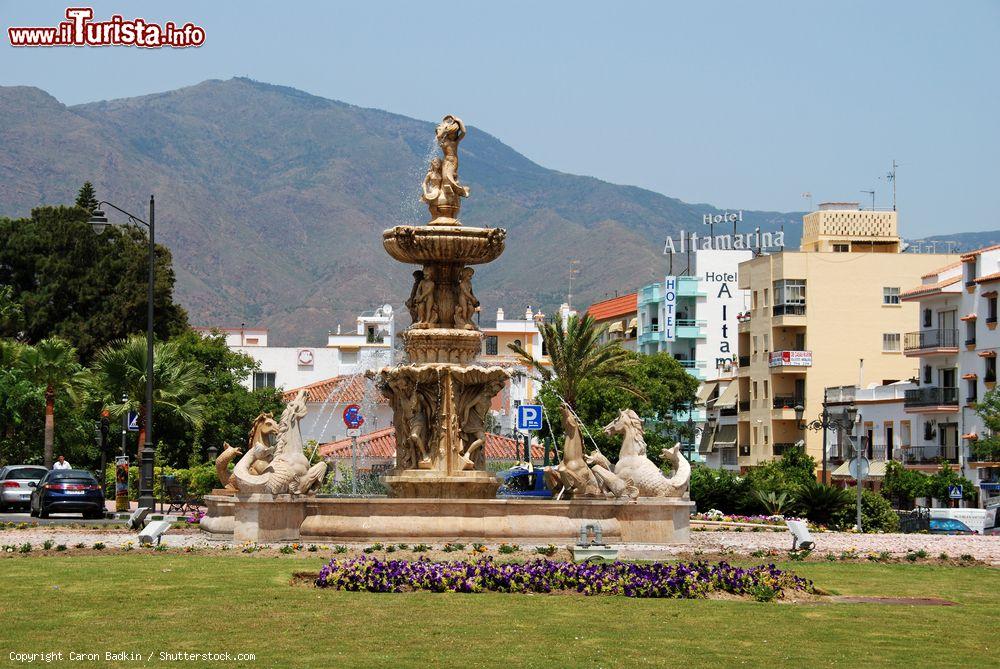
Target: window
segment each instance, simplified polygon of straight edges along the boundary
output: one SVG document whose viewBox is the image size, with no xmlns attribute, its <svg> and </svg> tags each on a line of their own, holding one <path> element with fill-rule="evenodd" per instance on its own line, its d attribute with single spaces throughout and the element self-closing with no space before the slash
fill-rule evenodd
<svg viewBox="0 0 1000 669">
<path fill-rule="evenodd" d="M 997 297 L 993 296 L 988 299 L 988 312 L 987 323 L 997 323 Z"/>
<path fill-rule="evenodd" d="M 833 252 L 845 253 L 850 251 L 850 245 L 846 243 L 834 243 L 833 246 Z"/>
<path fill-rule="evenodd" d="M 923 311 L 923 316 L 922 327 L 927 328 L 932 327 L 933 319 L 933 313 L 931 309 L 925 308 Z"/>
<path fill-rule="evenodd" d="M 759 442 L 758 435 L 758 428 L 757 426 L 753 426 L 752 431 L 752 444 L 756 446 Z"/>
<path fill-rule="evenodd" d="M 883 333 L 883 352 L 900 352 L 900 333 Z"/>
<path fill-rule="evenodd" d="M 752 335 L 752 349 L 753 355 L 757 355 L 758 351 L 758 338 L 755 334 L 753 337 Z"/>
<path fill-rule="evenodd" d="M 340 362 L 344 365 L 353 365 L 358 363 L 359 357 L 359 353 L 357 349 L 340 349 Z"/>
<path fill-rule="evenodd" d="M 766 354 L 770 349 L 770 338 L 769 334 L 763 334 L 763 350 Z"/>
<path fill-rule="evenodd" d="M 900 287 L 883 287 L 883 305 L 900 305 Z"/>
<path fill-rule="evenodd" d="M 752 382 L 752 397 L 754 400 L 758 399 L 758 383 L 759 382 L 756 381 Z"/>
<path fill-rule="evenodd" d="M 978 383 L 976 379 L 968 379 L 967 382 L 968 393 L 967 394 L 966 403 L 972 403 L 977 401 L 977 387 Z"/>
<path fill-rule="evenodd" d="M 763 384 L 763 397 L 765 400 L 768 399 L 769 395 L 769 381 L 764 379 Z"/>
<path fill-rule="evenodd" d="M 804 315 L 806 302 L 806 285 L 805 280 L 793 279 L 784 279 L 774 282 L 773 287 L 774 305 L 773 312 L 775 316 L 782 315 Z"/>
<path fill-rule="evenodd" d="M 769 297 L 769 289 L 765 288 L 764 290 L 763 288 L 763 306 L 766 307 L 768 306 L 769 302 L 768 303 Z"/>
<path fill-rule="evenodd" d="M 253 379 L 253 389 L 255 390 L 263 388 L 275 388 L 275 379 L 276 375 L 275 372 L 261 372 L 254 372 Z"/>
<path fill-rule="evenodd" d="M 976 333 L 975 320 L 969 320 L 965 322 L 966 336 L 965 345 L 975 345 L 976 341 Z"/>
<path fill-rule="evenodd" d="M 900 446 L 903 448 L 908 448 L 911 444 L 911 424 L 909 420 L 900 421 Z"/>
<path fill-rule="evenodd" d="M 752 293 L 752 307 L 755 311 L 758 307 L 758 291 L 754 290 Z"/>
<path fill-rule="evenodd" d="M 996 357 L 988 357 L 984 359 L 985 366 L 984 373 L 984 382 L 991 383 L 995 383 L 996 379 Z"/>
<path fill-rule="evenodd" d="M 489 335 L 485 339 L 485 355 L 498 355 L 498 341 L 497 336 Z"/>
<path fill-rule="evenodd" d="M 925 365 L 924 367 L 923 384 L 931 384 L 933 376 L 933 370 L 931 365 Z"/>
</svg>

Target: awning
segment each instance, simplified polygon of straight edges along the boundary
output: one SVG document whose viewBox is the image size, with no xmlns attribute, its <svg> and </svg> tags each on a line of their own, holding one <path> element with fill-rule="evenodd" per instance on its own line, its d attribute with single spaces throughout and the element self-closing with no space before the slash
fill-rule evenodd
<svg viewBox="0 0 1000 669">
<path fill-rule="evenodd" d="M 884 478 L 886 471 L 886 461 L 882 460 L 870 460 L 868 478 Z M 845 461 L 831 474 L 832 478 L 849 479 L 853 479 L 850 473 L 849 461 Z"/>
<path fill-rule="evenodd" d="M 734 424 L 722 424 L 717 427 L 715 438 L 715 446 L 718 448 L 726 448 L 735 447 L 737 439 L 738 427 Z"/>
<path fill-rule="evenodd" d="M 702 433 L 702 435 L 698 450 L 699 454 L 707 454 L 713 452 L 716 429 L 706 429 Z"/>
<path fill-rule="evenodd" d="M 982 297 L 987 298 L 997 297 L 998 295 L 998 291 L 994 290 L 992 291 L 983 292 L 979 295 Z"/>
<path fill-rule="evenodd" d="M 717 382 L 710 381 L 702 384 L 697 393 L 696 400 L 696 404 L 705 404 L 713 394 L 718 384 Z"/>
<path fill-rule="evenodd" d="M 617 321 L 612 323 L 608 329 L 608 332 L 623 332 L 624 328 L 622 321 Z"/>
<path fill-rule="evenodd" d="M 715 407 L 719 408 L 736 406 L 738 395 L 738 385 L 735 381 L 730 383 L 727 387 L 721 394 L 719 398 L 715 403 Z"/>
<path fill-rule="evenodd" d="M 982 351 L 978 353 L 979 356 L 985 358 L 996 358 L 996 350 L 988 350 L 986 351 Z"/>
<path fill-rule="evenodd" d="M 962 435 L 962 438 L 966 440 L 977 440 L 978 438 L 978 434 L 974 432 L 970 432 Z"/>
<path fill-rule="evenodd" d="M 960 320 L 965 321 L 970 321 L 977 320 L 977 314 L 973 313 L 970 313 L 960 318 Z"/>
<path fill-rule="evenodd" d="M 963 374 L 961 378 L 965 380 L 974 380 L 978 378 L 978 375 L 974 373 L 970 373 L 966 374 Z"/>
<path fill-rule="evenodd" d="M 629 323 L 628 328 L 628 330 L 637 330 L 638 324 L 638 319 L 636 318 L 632 318 Z"/>
</svg>

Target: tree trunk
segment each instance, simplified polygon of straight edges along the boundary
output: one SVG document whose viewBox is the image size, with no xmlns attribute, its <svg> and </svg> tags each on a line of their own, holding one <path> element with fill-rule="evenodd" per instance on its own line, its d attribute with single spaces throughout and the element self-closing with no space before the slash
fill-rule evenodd
<svg viewBox="0 0 1000 669">
<path fill-rule="evenodd" d="M 45 467 L 51 469 L 53 463 L 54 435 L 54 396 L 55 392 L 52 386 L 48 385 L 45 392 L 45 399 L 46 403 L 44 429 L 44 442 L 43 461 Z"/>
</svg>

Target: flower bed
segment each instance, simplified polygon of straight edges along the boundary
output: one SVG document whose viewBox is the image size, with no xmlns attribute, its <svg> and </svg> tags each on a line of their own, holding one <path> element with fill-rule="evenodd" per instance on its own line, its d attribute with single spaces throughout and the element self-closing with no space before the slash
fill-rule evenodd
<svg viewBox="0 0 1000 669">
<path fill-rule="evenodd" d="M 481 592 L 531 593 L 575 592 L 587 595 L 623 595 L 629 597 L 701 598 L 713 593 L 725 593 L 765 600 L 783 597 L 786 591 L 814 592 L 811 582 L 769 564 L 742 569 L 723 562 L 715 564 L 700 562 L 671 564 L 659 563 L 582 563 L 560 562 L 541 559 L 522 563 L 498 563 L 489 558 L 472 561 L 435 562 L 425 558 L 414 560 L 383 560 L 366 556 L 351 559 L 334 559 L 324 566 L 315 581 L 315 586 L 354 591 L 383 592 L 431 591 L 476 593 Z"/>
</svg>

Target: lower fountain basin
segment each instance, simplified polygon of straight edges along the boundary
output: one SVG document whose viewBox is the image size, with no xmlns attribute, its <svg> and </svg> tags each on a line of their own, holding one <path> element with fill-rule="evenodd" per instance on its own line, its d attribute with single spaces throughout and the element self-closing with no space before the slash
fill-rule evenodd
<svg viewBox="0 0 1000 669">
<path fill-rule="evenodd" d="M 682 498 L 651 498 L 634 501 L 583 499 L 578 500 L 522 499 L 339 498 L 278 496 L 255 494 L 233 498 L 232 534 L 211 532 L 203 518 L 202 529 L 211 537 L 242 542 L 313 541 L 354 543 L 379 541 L 440 543 L 453 541 L 490 543 L 573 544 L 578 543 L 581 525 L 600 525 L 605 543 L 665 545 L 690 543 L 689 516 L 695 504 Z"/>
</svg>

